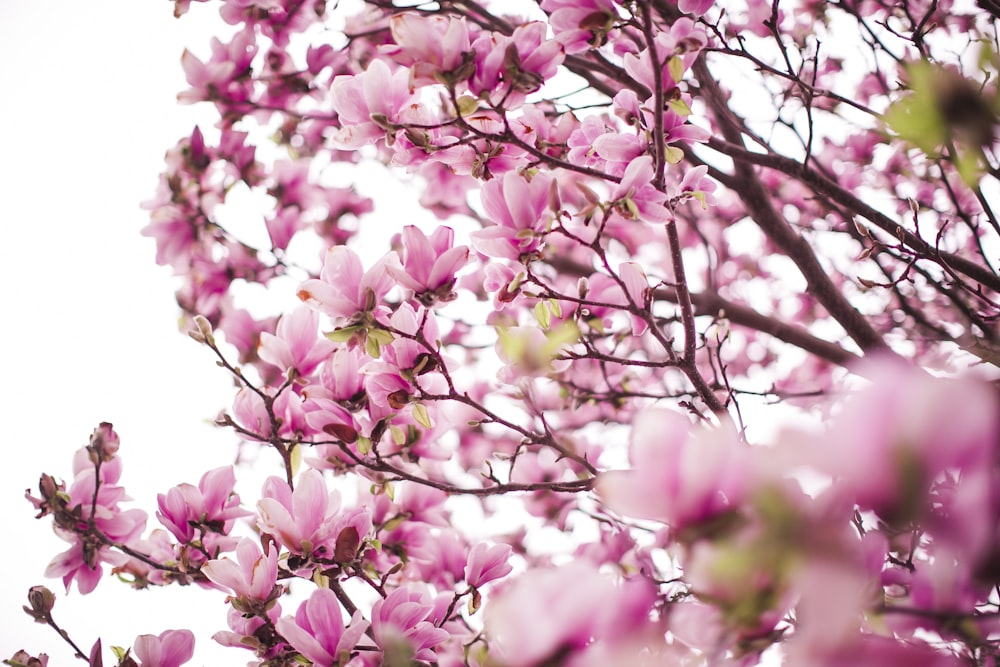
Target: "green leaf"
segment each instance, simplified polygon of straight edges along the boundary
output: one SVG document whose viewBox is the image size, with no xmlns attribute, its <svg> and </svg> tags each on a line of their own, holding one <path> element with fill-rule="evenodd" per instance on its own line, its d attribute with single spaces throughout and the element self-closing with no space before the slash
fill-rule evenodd
<svg viewBox="0 0 1000 667">
<path fill-rule="evenodd" d="M 324 334 L 326 338 L 336 343 L 341 343 L 349 341 L 361 328 L 360 324 L 336 329 L 335 330 Z"/>
<path fill-rule="evenodd" d="M 680 56 L 675 55 L 670 58 L 667 65 L 670 75 L 674 82 L 677 83 L 681 81 L 685 68 L 683 60 Z"/>
<path fill-rule="evenodd" d="M 376 337 L 368 335 L 365 340 L 365 351 L 367 355 L 373 359 L 380 359 L 380 346 Z"/>
<path fill-rule="evenodd" d="M 417 403 L 413 405 L 412 412 L 414 419 L 421 425 L 428 429 L 432 429 L 432 423 L 428 412 L 425 406 L 421 403 Z"/>
<path fill-rule="evenodd" d="M 685 118 L 691 115 L 692 111 L 687 103 L 682 98 L 676 98 L 668 101 L 667 106 L 668 108 L 680 117 Z"/>
<path fill-rule="evenodd" d="M 551 314 L 547 302 L 541 301 L 534 306 L 534 313 L 536 318 L 543 330 L 547 330 L 551 325 Z"/>
<path fill-rule="evenodd" d="M 367 332 L 367 336 L 376 340 L 380 346 L 390 345 L 396 338 L 390 331 L 377 328 L 372 328 Z"/>
</svg>

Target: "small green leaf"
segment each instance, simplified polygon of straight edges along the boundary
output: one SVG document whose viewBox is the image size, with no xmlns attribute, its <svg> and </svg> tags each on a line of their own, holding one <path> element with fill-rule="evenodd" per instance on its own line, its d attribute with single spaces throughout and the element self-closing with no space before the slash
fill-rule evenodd
<svg viewBox="0 0 1000 667">
<path fill-rule="evenodd" d="M 395 337 L 391 332 L 383 329 L 373 328 L 366 333 L 369 338 L 374 338 L 379 344 L 381 346 L 389 345 L 394 341 Z"/>
<path fill-rule="evenodd" d="M 668 101 L 667 106 L 668 108 L 680 117 L 685 118 L 691 115 L 692 111 L 687 103 L 682 98 L 676 98 Z"/>
<path fill-rule="evenodd" d="M 543 330 L 547 330 L 551 325 L 551 315 L 547 302 L 541 301 L 534 306 L 534 313 L 536 318 Z"/>
<path fill-rule="evenodd" d="M 349 341 L 361 328 L 360 324 L 336 329 L 335 330 L 324 334 L 326 338 L 336 343 L 341 343 Z"/>
<path fill-rule="evenodd" d="M 412 412 L 414 419 L 421 425 L 428 429 L 432 429 L 432 423 L 428 412 L 425 406 L 421 403 L 417 403 L 413 405 Z"/>
<path fill-rule="evenodd" d="M 365 345 L 365 351 L 367 355 L 373 359 L 380 359 L 380 346 L 376 337 L 370 335 L 366 336 Z"/>
<path fill-rule="evenodd" d="M 673 55 L 668 62 L 668 69 L 671 77 L 675 83 L 680 82 L 683 76 L 684 70 L 685 68 L 683 60 L 679 55 Z"/>
<path fill-rule="evenodd" d="M 362 436 L 357 438 L 356 444 L 358 451 L 361 455 L 367 455 L 371 451 L 372 445 L 372 441 L 368 438 Z"/>
</svg>

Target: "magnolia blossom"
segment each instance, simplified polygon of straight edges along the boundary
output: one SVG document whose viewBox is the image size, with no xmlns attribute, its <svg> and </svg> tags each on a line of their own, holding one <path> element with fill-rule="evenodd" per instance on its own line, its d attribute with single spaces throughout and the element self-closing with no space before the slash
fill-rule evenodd
<svg viewBox="0 0 1000 667">
<path fill-rule="evenodd" d="M 556 569 L 537 569 L 523 574 L 500 592 L 486 609 L 485 629 L 501 663 L 510 667 L 530 667 L 543 664 L 556 656 L 573 655 L 593 643 L 622 642 L 648 629 L 650 607 L 653 601 L 653 589 L 640 582 L 618 585 L 609 577 L 598 572 L 593 565 L 582 561 L 574 561 Z"/>
<path fill-rule="evenodd" d="M 469 585 L 477 588 L 490 581 L 504 577 L 511 572 L 513 568 L 508 561 L 512 553 L 512 549 L 509 545 L 501 544 L 491 546 L 485 543 L 477 543 L 469 552 L 465 573 L 465 578 Z"/>
<path fill-rule="evenodd" d="M 277 579 L 278 553 L 274 545 L 269 545 L 267 553 L 263 554 L 258 546 L 250 538 L 243 538 L 237 547 L 236 554 L 237 558 L 235 562 L 227 557 L 209 561 L 201 569 L 202 574 L 215 584 L 230 591 L 233 597 L 246 606 L 256 602 L 268 602 L 274 599 Z"/>
<path fill-rule="evenodd" d="M 193 657 L 195 640 L 193 633 L 188 630 L 167 630 L 157 636 L 147 634 L 138 636 L 132 646 L 132 651 L 142 667 L 177 667 L 189 661 Z"/>
<path fill-rule="evenodd" d="M 401 643 L 412 655 L 414 660 L 436 661 L 435 647 L 448 640 L 450 636 L 447 631 L 436 626 L 429 618 L 435 608 L 425 593 L 413 587 L 406 586 L 395 589 L 386 598 L 376 601 L 372 609 L 371 626 L 377 643 L 385 651 L 399 652 L 397 646 Z"/>
<path fill-rule="evenodd" d="M 319 279 L 306 280 L 299 288 L 298 295 L 307 305 L 342 321 L 376 310 L 383 298 L 393 286 L 393 280 L 386 270 L 386 265 L 392 261 L 393 255 L 385 256 L 365 272 L 360 259 L 354 251 L 344 246 L 334 246 L 326 253 Z"/>
<path fill-rule="evenodd" d="M 261 359 L 283 370 L 294 368 L 300 376 L 308 376 L 332 353 L 335 347 L 332 342 L 317 337 L 317 330 L 319 323 L 319 313 L 301 306 L 280 319 L 277 326 L 276 336 L 266 332 L 261 333 L 258 354 Z"/>
<path fill-rule="evenodd" d="M 481 193 L 482 203 L 488 218 L 496 225 L 471 234 L 473 246 L 482 253 L 492 257 L 518 260 L 522 255 L 532 253 L 540 247 L 550 217 L 547 213 L 551 206 L 555 185 L 552 175 L 537 173 L 530 179 L 511 171 L 483 186 Z"/>
<path fill-rule="evenodd" d="M 343 127 L 335 135 L 334 142 L 343 149 L 353 150 L 382 138 L 394 137 L 394 131 L 387 135 L 388 124 L 402 122 L 404 115 L 414 115 L 406 108 L 417 101 L 409 87 L 409 72 L 405 69 L 397 69 L 393 72 L 383 60 L 373 60 L 364 73 L 351 76 L 339 76 L 335 78 L 331 87 L 332 101 Z M 418 116 L 412 120 L 427 120 Z"/>
<path fill-rule="evenodd" d="M 403 253 L 401 263 L 387 264 L 386 269 L 398 284 L 413 291 L 419 300 L 429 306 L 436 301 L 447 301 L 454 297 L 451 290 L 455 282 L 455 273 L 468 262 L 469 250 L 466 246 L 453 247 L 454 232 L 451 228 L 439 226 L 429 238 L 414 225 L 404 227 L 402 234 Z"/>
<path fill-rule="evenodd" d="M 747 452 L 741 447 L 734 429 L 725 425 L 712 430 L 702 429 L 693 432 L 689 420 L 678 412 L 664 409 L 650 409 L 639 414 L 636 418 L 629 451 L 632 469 L 625 471 L 609 471 L 600 476 L 598 487 L 601 497 L 614 509 L 628 516 L 662 521 L 680 532 L 686 527 L 699 524 L 738 506 L 743 499 L 747 483 Z"/>
<path fill-rule="evenodd" d="M 361 610 L 356 611 L 348 627 L 343 624 L 341 607 L 334 592 L 325 588 L 319 588 L 313 592 L 309 598 L 299 606 L 294 618 L 286 616 L 277 620 L 277 627 L 282 636 L 298 651 L 318 667 L 339 667 L 343 656 L 350 653 L 364 634 L 370 623 L 361 618 Z"/>
<path fill-rule="evenodd" d="M 665 205 L 667 196 L 653 186 L 654 168 L 652 158 L 646 154 L 631 160 L 620 181 L 611 194 L 611 201 L 615 203 L 615 211 L 627 219 L 639 219 L 650 223 L 663 222 L 671 218 L 671 211 Z"/>
<path fill-rule="evenodd" d="M 342 535 L 345 530 L 353 531 L 353 537 L 348 538 L 351 544 L 350 553 L 344 555 L 344 560 L 351 560 L 361 541 L 371 530 L 371 521 L 366 512 L 348 513 L 342 509 L 341 497 L 338 491 L 328 489 L 320 472 L 310 469 L 301 474 L 293 492 L 284 480 L 273 476 L 265 482 L 262 499 L 258 503 L 258 526 L 262 532 L 272 535 L 291 552 L 306 555 L 321 555 L 340 558 L 338 551 L 344 539 Z"/>
<path fill-rule="evenodd" d="M 392 38 L 398 46 L 398 51 L 388 47 L 383 52 L 393 53 L 397 62 L 410 64 L 412 68 L 412 79 L 415 84 L 424 85 L 437 82 L 437 76 L 447 79 L 457 78 L 463 73 L 462 68 L 471 54 L 469 28 L 464 18 L 435 15 L 425 16 L 412 12 L 403 12 L 393 16 L 389 22 Z M 466 79 L 472 74 L 474 68 L 470 66 L 464 74 Z"/>
<path fill-rule="evenodd" d="M 231 530 L 235 519 L 253 514 L 240 507 L 240 496 L 233 491 L 236 479 L 232 465 L 205 472 L 196 488 L 189 484 L 181 484 L 157 496 L 159 509 L 156 515 L 162 524 L 182 543 L 187 543 L 199 536 L 195 529 L 208 530 L 225 534 Z"/>
</svg>

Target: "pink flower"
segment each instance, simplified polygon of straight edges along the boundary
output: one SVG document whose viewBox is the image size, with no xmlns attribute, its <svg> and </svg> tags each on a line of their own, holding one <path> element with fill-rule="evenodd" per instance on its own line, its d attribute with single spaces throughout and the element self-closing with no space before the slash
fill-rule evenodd
<svg viewBox="0 0 1000 667">
<path fill-rule="evenodd" d="M 508 562 L 512 552 L 512 548 L 505 544 L 489 545 L 485 543 L 478 543 L 469 552 L 465 573 L 465 579 L 470 586 L 477 588 L 488 582 L 504 577 L 511 572 L 513 568 Z"/>
<path fill-rule="evenodd" d="M 390 30 L 399 50 L 388 47 L 384 50 L 392 55 L 394 61 L 412 66 L 412 80 L 415 85 L 424 85 L 438 82 L 437 74 L 446 80 L 468 78 L 474 72 L 468 27 L 464 18 L 448 17 L 438 15 L 422 16 L 414 12 L 403 12 L 390 18 Z M 469 67 L 461 67 L 467 63 Z"/>
<path fill-rule="evenodd" d="M 302 378 L 312 374 L 318 365 L 333 353 L 335 346 L 331 341 L 318 336 L 319 313 L 304 306 L 282 316 L 278 323 L 275 335 L 265 332 L 261 333 L 258 355 L 262 360 L 275 366 L 283 371 L 293 367 Z"/>
<path fill-rule="evenodd" d="M 585 561 L 573 561 L 557 569 L 529 571 L 511 582 L 486 607 L 485 629 L 490 642 L 491 659 L 496 646 L 498 663 L 511 667 L 534 667 L 560 656 L 559 664 L 572 664 L 569 657 L 595 643 L 626 640 L 632 633 L 639 635 L 649 629 L 649 610 L 655 597 L 654 591 L 639 580 L 619 585 Z"/>
<path fill-rule="evenodd" d="M 350 320 L 361 314 L 374 311 L 393 286 L 393 279 L 385 270 L 393 255 L 386 255 L 365 273 L 360 259 L 354 251 L 344 246 L 335 246 L 326 253 L 320 278 L 307 280 L 299 287 L 298 297 L 311 307 L 340 320 Z"/>
<path fill-rule="evenodd" d="M 702 16 L 715 4 L 715 0 L 678 0 L 677 5 L 680 12 L 687 14 L 692 14 L 696 16 Z"/>
<path fill-rule="evenodd" d="M 349 557 L 354 556 L 358 543 L 371 531 L 371 520 L 362 521 L 356 526 L 344 525 L 341 498 L 339 491 L 328 489 L 320 472 L 310 469 L 302 474 L 294 490 L 290 490 L 288 484 L 278 477 L 270 477 L 264 484 L 263 497 L 257 504 L 259 517 L 257 523 L 260 530 L 275 537 L 280 543 L 293 553 L 309 556 L 333 557 L 341 540 L 341 531 L 348 528 L 356 532 L 352 540 L 355 545 Z"/>
<path fill-rule="evenodd" d="M 501 178 L 493 179 L 484 185 L 481 192 L 482 203 L 487 217 L 496 225 L 471 234 L 473 247 L 488 256 L 507 259 L 518 260 L 522 255 L 534 252 L 539 248 L 551 215 L 546 213 L 552 202 L 555 181 L 551 175 L 543 172 L 536 174 L 530 180 L 511 170 Z"/>
<path fill-rule="evenodd" d="M 404 586 L 392 591 L 386 598 L 378 600 L 372 608 L 372 629 L 377 643 L 385 651 L 401 642 L 406 644 L 412 652 L 414 660 L 435 661 L 437 657 L 432 648 L 450 639 L 450 635 L 446 630 L 437 627 L 427 619 L 434 609 L 433 602 L 429 600 L 427 595 L 411 587 Z"/>
<path fill-rule="evenodd" d="M 346 75 L 335 77 L 331 87 L 332 103 L 339 116 L 342 127 L 332 138 L 333 144 L 340 149 L 353 150 L 383 138 L 390 140 L 395 138 L 395 130 L 387 136 L 386 126 L 399 123 L 415 113 L 406 107 L 418 103 L 409 86 L 409 71 L 402 68 L 392 72 L 383 60 L 372 60 L 365 72 L 352 76 Z M 421 119 L 415 116 L 411 120 Z"/>
<path fill-rule="evenodd" d="M 990 500 L 983 494 L 976 493 L 977 499 L 962 495 L 962 487 L 994 467 L 1000 440 L 1000 425 L 996 419 L 1000 406 L 990 388 L 977 382 L 934 378 L 923 371 L 893 360 L 883 359 L 867 365 L 864 375 L 874 382 L 850 400 L 818 448 L 815 460 L 824 471 L 843 480 L 844 487 L 851 489 L 862 508 L 874 510 L 888 521 L 908 521 L 921 518 L 929 508 L 930 484 L 945 471 L 960 472 L 962 481 L 956 499 L 969 505 L 946 523 L 960 527 L 962 514 L 985 518 Z M 977 529 L 976 546 L 980 546 L 986 537 Z M 962 548 L 974 547 L 967 542 Z"/>
<path fill-rule="evenodd" d="M 654 168 L 652 158 L 646 154 L 630 161 L 621 180 L 612 193 L 611 198 L 617 212 L 626 219 L 639 219 L 652 223 L 663 222 L 671 218 L 671 212 L 663 205 L 666 201 L 666 195 L 655 188 L 652 184 L 654 176 Z"/>
<path fill-rule="evenodd" d="M 234 493 L 235 475 L 232 466 L 226 466 L 206 472 L 199 481 L 198 487 L 184 483 L 169 490 L 166 494 L 157 495 L 159 510 L 156 515 L 162 524 L 182 543 L 189 543 L 198 535 L 195 528 L 227 535 L 231 529 L 235 519 L 253 514 L 241 508 L 239 495 Z"/>
<path fill-rule="evenodd" d="M 277 583 L 278 552 L 273 544 L 268 545 L 268 554 L 264 555 L 252 539 L 244 538 L 237 547 L 237 562 L 225 557 L 209 561 L 200 569 L 203 575 L 218 586 L 231 591 L 232 597 L 247 609 L 253 602 L 266 603 L 273 601 L 281 590 Z"/>
<path fill-rule="evenodd" d="M 329 589 L 319 588 L 304 602 L 299 606 L 294 618 L 286 616 L 279 619 L 277 623 L 278 631 L 288 642 L 294 648 L 318 667 L 337 667 L 342 664 L 341 657 L 349 653 L 355 647 L 369 625 L 367 621 L 362 619 L 360 610 L 356 612 L 349 627 L 344 627 L 341 608 L 335 594 Z"/>
<path fill-rule="evenodd" d="M 476 54 L 476 73 L 469 82 L 470 91 L 476 96 L 485 95 L 490 101 L 499 102 L 502 98 L 507 109 L 519 108 L 528 94 L 539 89 L 545 81 L 554 76 L 565 57 L 562 46 L 557 40 L 546 40 L 547 24 L 537 21 L 519 25 L 509 37 L 486 31 L 472 43 L 472 47 Z"/>
<path fill-rule="evenodd" d="M 542 0 L 541 9 L 550 14 L 549 21 L 557 40 L 564 45 L 566 52 L 572 54 L 603 45 L 610 27 L 618 19 L 618 12 L 612 0 Z"/>
<path fill-rule="evenodd" d="M 692 65 L 699 52 L 707 43 L 707 37 L 704 31 L 688 17 L 682 17 L 673 23 L 669 32 L 660 32 L 655 38 L 658 58 L 661 62 L 658 67 L 653 67 L 648 50 L 644 50 L 638 55 L 626 54 L 623 59 L 625 70 L 634 78 L 652 92 L 655 88 L 655 78 L 658 71 L 661 80 L 662 90 L 666 93 L 676 88 L 678 82 L 672 78 L 671 68 L 666 65 L 673 56 L 680 57 L 684 71 Z"/>
<path fill-rule="evenodd" d="M 648 289 L 648 280 L 640 264 L 633 262 L 625 262 L 619 265 L 619 277 L 624 284 L 628 300 L 637 308 L 641 310 L 646 307 L 646 293 Z M 629 312 L 634 336 L 642 336 L 648 328 L 646 320 L 634 313 Z"/>
<path fill-rule="evenodd" d="M 387 272 L 402 286 L 413 291 L 418 301 L 428 307 L 436 302 L 444 302 L 452 300 L 454 296 L 452 289 L 455 283 L 455 273 L 468 262 L 469 250 L 466 246 L 453 247 L 453 229 L 440 225 L 428 239 L 417 227 L 411 225 L 405 227 L 402 233 L 402 263 L 390 263 L 386 265 Z"/>
<path fill-rule="evenodd" d="M 193 633 L 188 630 L 168 630 L 157 636 L 146 634 L 137 637 L 132 647 L 132 651 L 139 660 L 142 667 L 177 667 L 189 661 L 193 656 L 195 639 Z"/>
<path fill-rule="evenodd" d="M 221 113 L 228 116 L 234 106 L 243 107 L 250 100 L 253 90 L 253 84 L 249 77 L 250 67 L 256 53 L 255 34 L 253 30 L 244 30 L 237 33 L 229 44 L 225 44 L 216 38 L 211 39 L 212 56 L 207 62 L 203 62 L 188 51 L 184 51 L 181 61 L 188 82 L 192 88 L 179 94 L 177 99 L 183 103 L 192 103 L 204 100 L 215 102 Z"/>
<path fill-rule="evenodd" d="M 690 421 L 678 412 L 662 409 L 651 409 L 639 414 L 635 421 L 630 448 L 631 470 L 606 472 L 599 477 L 598 492 L 613 510 L 632 517 L 662 521 L 678 531 L 697 523 L 706 521 L 740 504 L 747 486 L 747 453 L 741 448 L 734 429 L 724 426 L 711 430 L 699 430 L 692 435 Z"/>
</svg>

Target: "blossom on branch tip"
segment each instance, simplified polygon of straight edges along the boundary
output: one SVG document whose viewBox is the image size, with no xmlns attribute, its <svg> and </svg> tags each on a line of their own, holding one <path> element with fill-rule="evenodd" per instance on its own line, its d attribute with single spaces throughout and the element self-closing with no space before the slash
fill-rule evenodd
<svg viewBox="0 0 1000 667">
<path fill-rule="evenodd" d="M 207 471 L 201 478 L 197 487 L 185 483 L 172 488 L 167 493 L 157 495 L 159 510 L 156 515 L 160 522 L 183 544 L 204 536 L 205 531 L 226 534 L 231 530 L 235 519 L 252 515 L 250 511 L 240 508 L 240 496 L 233 491 L 236 479 L 232 465 Z"/>
<path fill-rule="evenodd" d="M 390 31 L 397 47 L 385 46 L 381 52 L 392 55 L 394 61 L 412 67 L 411 81 L 417 86 L 440 82 L 453 84 L 469 78 L 475 70 L 472 58 L 468 25 L 464 18 L 436 15 L 423 16 L 414 12 L 403 12 L 393 16 L 389 22 Z"/>
<path fill-rule="evenodd" d="M 355 319 L 359 315 L 376 311 L 385 295 L 393 288 L 393 280 L 385 268 L 395 255 L 386 255 L 366 272 L 357 253 L 344 246 L 335 246 L 326 253 L 319 279 L 306 280 L 299 288 L 298 297 L 308 305 L 343 322 Z"/>
<path fill-rule="evenodd" d="M 451 635 L 445 630 L 435 626 L 430 617 L 434 609 L 434 604 L 426 593 L 412 586 L 404 586 L 394 590 L 383 599 L 377 600 L 373 607 L 371 627 L 377 643 L 386 652 L 394 655 L 407 654 L 411 655 L 413 660 L 432 661 L 437 659 L 434 648 L 448 640 Z"/>
<path fill-rule="evenodd" d="M 620 181 L 611 193 L 611 203 L 615 212 L 627 219 L 637 219 L 652 223 L 660 223 L 671 219 L 672 214 L 666 206 L 667 196 L 652 185 L 655 171 L 652 158 L 646 154 L 631 160 Z"/>
<path fill-rule="evenodd" d="M 281 587 L 277 585 L 278 553 L 274 544 L 269 544 L 267 553 L 263 554 L 253 540 L 244 537 L 236 548 L 236 562 L 227 557 L 212 560 L 203 565 L 201 571 L 203 575 L 215 584 L 231 592 L 231 598 L 236 606 L 243 611 L 249 612 L 258 608 L 265 608 L 271 604 L 281 592 Z"/>
<path fill-rule="evenodd" d="M 356 611 L 348 627 L 343 624 L 341 607 L 334 592 L 325 588 L 317 588 L 307 600 L 300 604 L 294 618 L 287 616 L 281 617 L 277 622 L 277 629 L 290 645 L 311 661 L 317 667 L 338 667 L 344 664 L 344 656 L 350 654 L 368 628 L 369 623 L 362 618 L 360 610 Z"/>
<path fill-rule="evenodd" d="M 484 542 L 475 545 L 469 552 L 465 572 L 465 580 L 471 586 L 477 588 L 488 582 L 504 577 L 511 572 L 513 568 L 508 562 L 513 550 L 509 545 L 503 544 L 490 545 Z"/>
<path fill-rule="evenodd" d="M 265 481 L 261 500 L 257 502 L 258 516 L 257 524 L 261 532 L 271 535 L 282 545 L 294 554 L 331 558 L 335 557 L 344 530 L 354 530 L 354 546 L 347 560 L 353 559 L 361 540 L 367 536 L 371 529 L 371 520 L 367 513 L 348 512 L 343 509 L 340 492 L 328 489 L 321 473 L 310 468 L 301 475 L 293 492 L 284 480 L 272 476 Z"/>
<path fill-rule="evenodd" d="M 480 252 L 491 257 L 518 260 L 524 255 L 537 251 L 552 217 L 551 210 L 558 208 L 558 192 L 555 180 L 551 175 L 543 172 L 537 173 L 530 179 L 514 171 L 508 171 L 500 178 L 493 179 L 484 185 L 481 192 L 482 203 L 487 217 L 494 225 L 471 234 L 472 245 Z"/>
<path fill-rule="evenodd" d="M 399 285 L 414 292 L 415 298 L 425 306 L 446 302 L 454 298 L 453 287 L 455 283 L 455 273 L 468 262 L 469 250 L 467 246 L 453 246 L 454 231 L 449 227 L 439 226 L 428 239 L 418 227 L 410 225 L 403 228 L 401 262 L 387 263 L 386 269 Z"/>
<path fill-rule="evenodd" d="M 331 341 L 318 337 L 319 313 L 306 307 L 300 307 L 281 317 L 277 325 L 276 334 L 261 332 L 258 355 L 262 360 L 271 364 L 283 371 L 294 369 L 300 377 L 306 377 L 312 374 L 319 364 L 329 357 L 336 347 Z"/>
</svg>

